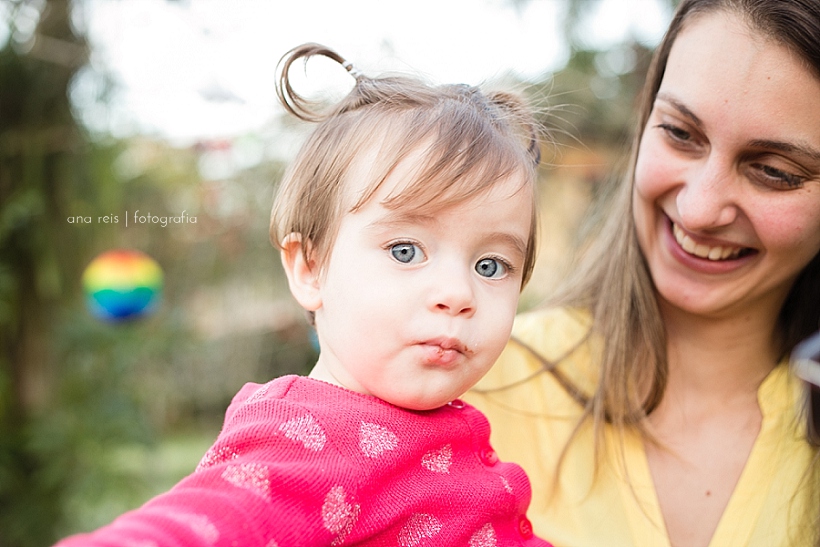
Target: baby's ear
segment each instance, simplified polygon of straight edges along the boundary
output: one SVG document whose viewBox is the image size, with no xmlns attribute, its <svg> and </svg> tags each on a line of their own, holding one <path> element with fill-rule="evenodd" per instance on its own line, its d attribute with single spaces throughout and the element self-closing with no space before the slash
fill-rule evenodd
<svg viewBox="0 0 820 547">
<path fill-rule="evenodd" d="M 313 312 L 319 309 L 322 305 L 319 287 L 319 268 L 314 258 L 314 254 L 308 242 L 304 242 L 300 233 L 291 233 L 282 241 L 281 260 L 288 279 L 290 291 L 299 304 L 307 311 Z"/>
</svg>

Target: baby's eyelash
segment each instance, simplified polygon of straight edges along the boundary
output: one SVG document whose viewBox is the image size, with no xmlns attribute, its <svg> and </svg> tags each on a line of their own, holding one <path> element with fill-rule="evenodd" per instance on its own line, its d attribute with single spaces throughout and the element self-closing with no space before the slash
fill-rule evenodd
<svg viewBox="0 0 820 547">
<path fill-rule="evenodd" d="M 398 245 L 414 245 L 422 249 L 424 249 L 420 242 L 412 239 L 396 239 L 387 242 L 381 246 L 383 249 L 387 250 Z"/>
<path fill-rule="evenodd" d="M 481 259 L 482 260 L 490 259 L 495 260 L 501 263 L 510 274 L 517 272 L 518 268 L 511 263 L 511 262 L 500 256 L 494 255 L 489 255 L 491 256 L 486 256 Z"/>
</svg>

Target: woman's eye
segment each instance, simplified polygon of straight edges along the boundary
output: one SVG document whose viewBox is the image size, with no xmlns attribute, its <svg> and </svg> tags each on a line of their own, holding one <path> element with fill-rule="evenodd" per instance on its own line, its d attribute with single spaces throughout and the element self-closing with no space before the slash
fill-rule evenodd
<svg viewBox="0 0 820 547">
<path fill-rule="evenodd" d="M 750 166 L 756 170 L 761 174 L 757 177 L 762 180 L 765 185 L 781 189 L 793 189 L 802 187 L 806 179 L 805 177 L 790 173 L 765 164 L 754 163 Z"/>
<path fill-rule="evenodd" d="M 486 258 L 477 262 L 475 266 L 476 272 L 483 277 L 490 278 L 500 278 L 505 276 L 508 272 L 509 266 L 500 260 L 493 258 Z"/>
<path fill-rule="evenodd" d="M 424 253 L 417 245 L 410 243 L 399 243 L 390 246 L 389 250 L 393 258 L 397 261 L 404 264 L 410 264 L 420 262 L 424 257 Z"/>
<path fill-rule="evenodd" d="M 660 128 L 671 138 L 676 141 L 683 143 L 689 143 L 692 139 L 692 135 L 687 131 L 681 128 L 671 124 L 666 123 L 662 123 L 657 126 Z"/>
</svg>

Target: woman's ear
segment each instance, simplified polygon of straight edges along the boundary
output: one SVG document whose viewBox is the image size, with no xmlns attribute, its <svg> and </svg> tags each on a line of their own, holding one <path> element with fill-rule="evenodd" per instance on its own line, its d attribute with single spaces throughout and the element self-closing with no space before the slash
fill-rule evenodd
<svg viewBox="0 0 820 547">
<path fill-rule="evenodd" d="M 290 291 L 299 304 L 307 311 L 314 312 L 322 306 L 320 291 L 320 272 L 309 243 L 302 240 L 301 234 L 291 233 L 284 239 L 280 253 L 283 266 L 288 279 Z"/>
</svg>

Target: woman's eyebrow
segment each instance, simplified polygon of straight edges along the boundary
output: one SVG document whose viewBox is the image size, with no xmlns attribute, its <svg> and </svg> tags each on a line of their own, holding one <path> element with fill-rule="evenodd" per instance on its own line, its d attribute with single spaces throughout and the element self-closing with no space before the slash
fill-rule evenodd
<svg viewBox="0 0 820 547">
<path fill-rule="evenodd" d="M 750 141 L 750 146 L 757 148 L 761 148 L 779 151 L 787 154 L 791 154 L 803 156 L 815 162 L 820 162 L 820 151 L 807 144 L 762 139 Z"/>
<path fill-rule="evenodd" d="M 699 117 L 680 101 L 667 92 L 659 92 L 656 96 L 656 100 L 661 100 L 669 104 L 685 116 L 691 119 L 694 124 L 698 126 L 702 126 L 702 122 Z"/>
<path fill-rule="evenodd" d="M 820 161 L 820 151 L 807 144 L 764 139 L 755 139 L 748 144 L 752 147 L 774 150 L 790 154 L 794 154 L 803 156 L 815 162 Z M 702 126 L 701 120 L 686 106 L 680 101 L 667 92 L 659 92 L 656 98 L 667 103 L 684 115 L 689 118 L 698 126 Z"/>
</svg>

